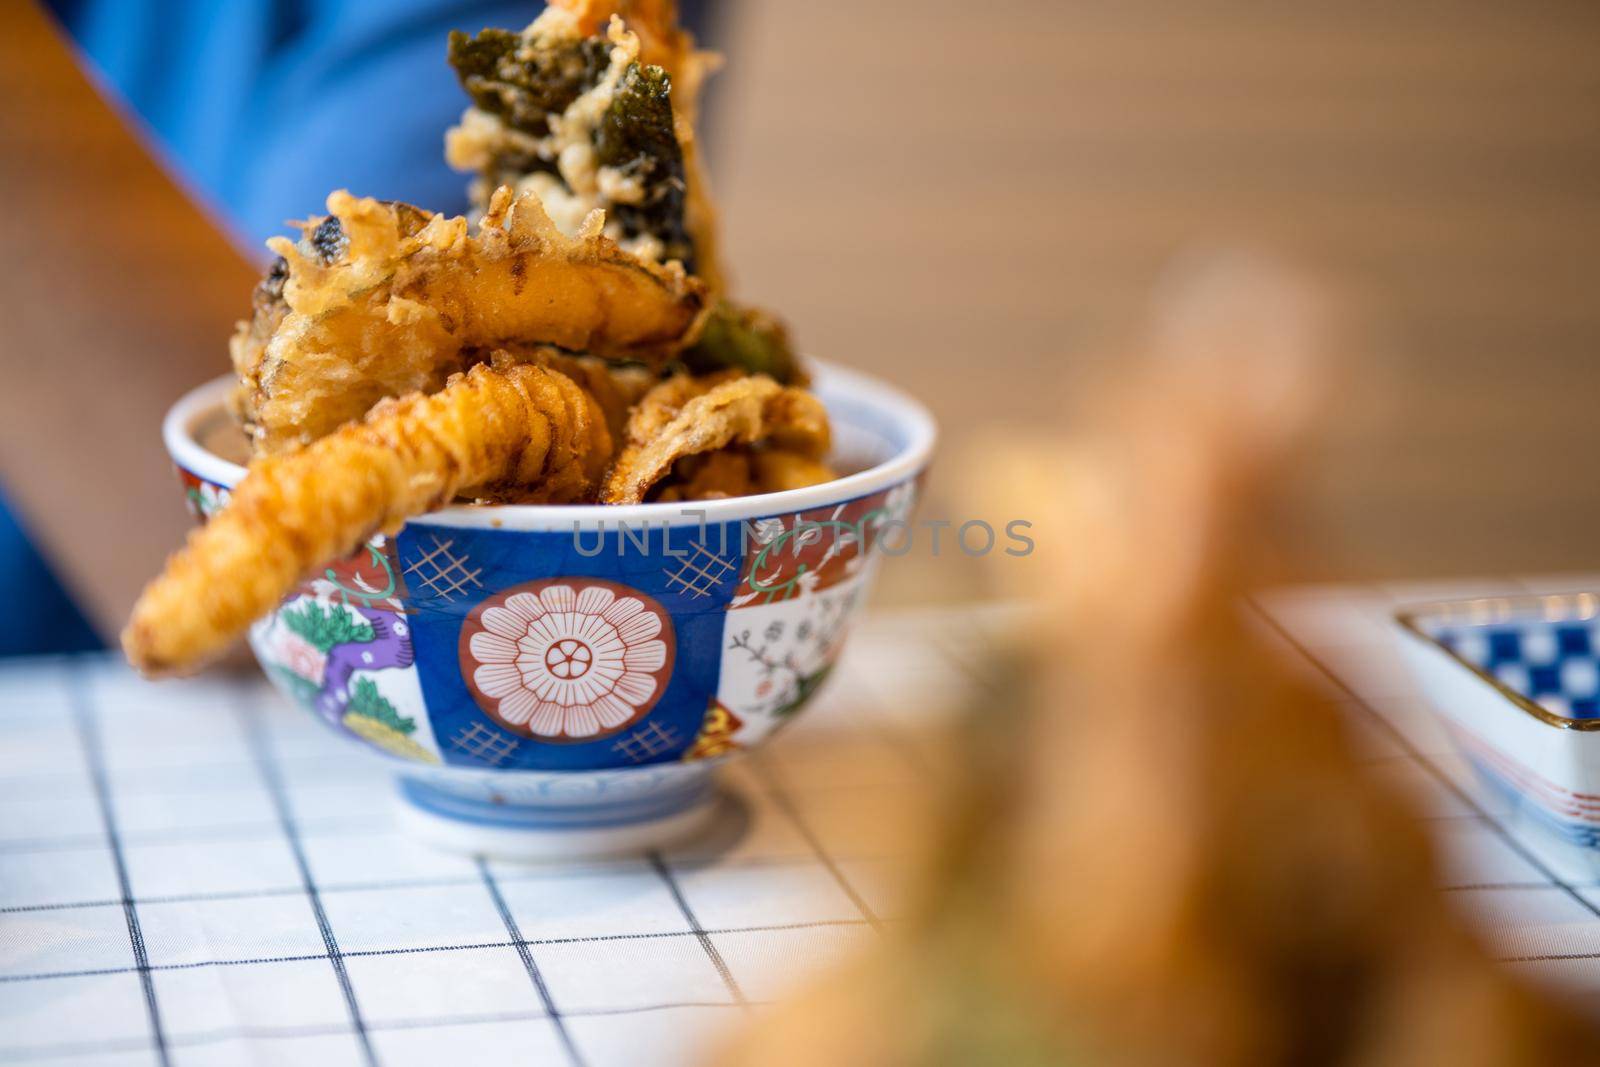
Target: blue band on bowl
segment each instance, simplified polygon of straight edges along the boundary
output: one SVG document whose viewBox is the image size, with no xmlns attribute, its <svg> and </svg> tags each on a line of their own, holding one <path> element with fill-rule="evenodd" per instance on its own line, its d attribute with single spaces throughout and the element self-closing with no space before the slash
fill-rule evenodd
<svg viewBox="0 0 1600 1067">
<path fill-rule="evenodd" d="M 677 788 L 622 802 L 598 803 L 579 808 L 520 804 L 502 804 L 470 799 L 434 788 L 414 779 L 402 777 L 398 783 L 401 796 L 409 804 L 428 814 L 471 825 L 514 830 L 571 830 L 607 828 L 664 819 L 685 811 L 704 800 L 710 789 L 709 778 L 701 778 Z"/>
</svg>

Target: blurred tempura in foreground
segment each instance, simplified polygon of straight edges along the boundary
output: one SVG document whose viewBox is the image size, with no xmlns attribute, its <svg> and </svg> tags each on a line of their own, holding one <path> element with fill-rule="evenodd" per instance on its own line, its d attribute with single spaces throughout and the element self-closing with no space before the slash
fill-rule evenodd
<svg viewBox="0 0 1600 1067">
<path fill-rule="evenodd" d="M 1289 461 L 1315 410 L 1326 312 L 1315 290 L 1274 265 L 1233 258 L 1198 267 L 1160 301 L 1147 357 L 1080 437 L 982 459 L 997 499 L 983 504 L 1034 520 L 1039 550 L 1024 574 L 1040 615 L 967 721 L 969 766 L 947 789 L 946 809 L 905 921 L 890 926 L 879 949 L 777 1011 L 730 1049 L 724 1062 L 761 1067 L 795 1064 L 1574 1064 L 1600 1061 L 1600 1032 L 1500 972 L 1444 907 L 1425 830 L 1401 802 L 1365 777 L 1348 751 L 1336 710 L 1263 641 L 1243 599 L 1265 545 L 1258 520 L 1293 473 Z"/>
</svg>

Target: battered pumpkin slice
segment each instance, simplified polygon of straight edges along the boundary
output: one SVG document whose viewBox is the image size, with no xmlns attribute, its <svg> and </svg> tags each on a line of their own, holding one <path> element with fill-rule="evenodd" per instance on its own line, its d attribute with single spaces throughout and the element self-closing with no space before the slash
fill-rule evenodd
<svg viewBox="0 0 1600 1067">
<path fill-rule="evenodd" d="M 609 504 L 636 504 L 684 458 L 760 442 L 807 460 L 820 461 L 830 447 L 831 433 L 826 410 L 819 399 L 802 388 L 781 385 L 769 377 L 730 371 L 697 378 L 684 374 L 668 379 L 645 395 L 629 418 L 623 448 L 605 481 L 600 500 Z"/>
<path fill-rule="evenodd" d="M 611 359 L 662 365 L 696 334 L 704 303 L 704 286 L 675 263 L 662 266 L 632 256 L 603 234 L 603 213 L 592 213 L 574 237 L 556 228 L 537 197 L 500 189 L 475 229 L 464 218 L 440 216 L 414 207 L 336 192 L 328 198 L 329 217 L 308 223 L 300 243 L 279 237 L 269 243 L 282 260 L 257 293 L 253 318 L 238 328 L 230 347 L 239 380 L 230 404 L 259 453 L 272 453 L 319 438 L 361 416 L 382 398 L 436 390 L 470 363 L 472 354 L 507 344 L 548 345 Z"/>
</svg>

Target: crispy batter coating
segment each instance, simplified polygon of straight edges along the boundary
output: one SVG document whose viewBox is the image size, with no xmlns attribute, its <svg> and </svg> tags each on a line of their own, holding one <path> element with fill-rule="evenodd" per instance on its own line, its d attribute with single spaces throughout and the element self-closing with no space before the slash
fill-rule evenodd
<svg viewBox="0 0 1600 1067">
<path fill-rule="evenodd" d="M 576 233 L 593 209 L 606 211 L 605 233 L 628 251 L 652 262 L 680 261 L 693 273 L 697 256 L 686 223 L 687 175 L 672 102 L 672 78 L 662 67 L 640 62 L 640 39 L 615 18 L 601 35 L 584 36 L 570 12 L 550 8 L 521 33 L 489 28 L 472 37 L 456 31 L 450 38 L 449 59 L 473 104 L 446 137 L 446 161 L 456 168 L 476 173 L 469 192 L 480 211 L 499 184 L 539 196 L 551 218 L 566 233 Z"/>
<path fill-rule="evenodd" d="M 721 261 L 716 210 L 697 140 L 699 100 L 706 79 L 723 65 L 720 54 L 697 49 L 694 37 L 679 24 L 676 0 L 553 0 L 549 7 L 571 12 L 584 35 L 599 35 L 613 16 L 619 17 L 639 39 L 641 63 L 663 67 L 671 77 L 675 132 L 682 151 L 687 181 L 685 223 L 695 249 L 697 276 L 705 280 L 714 294 L 726 291 L 726 279 Z"/>
<path fill-rule="evenodd" d="M 765 376 L 739 376 L 736 371 L 700 378 L 678 375 L 657 386 L 641 400 L 628 424 L 624 447 L 606 480 L 600 501 L 613 504 L 636 503 L 684 457 L 709 452 L 733 445 L 765 441 L 776 447 L 817 459 L 825 455 L 832 440 L 826 410 L 813 394 L 795 387 L 785 387 Z"/>
<path fill-rule="evenodd" d="M 723 499 L 760 493 L 778 492 L 820 484 L 836 479 L 838 475 L 830 466 L 812 457 L 780 449 L 730 447 L 717 451 L 683 458 L 676 463 L 671 474 L 654 498 L 660 502 L 673 502 Z"/>
<path fill-rule="evenodd" d="M 269 454 L 316 439 L 361 416 L 383 397 L 438 390 L 450 375 L 464 369 L 469 353 L 510 342 L 552 345 L 605 357 L 658 363 L 676 352 L 695 333 L 703 306 L 703 286 L 675 265 L 655 266 L 625 253 L 599 232 L 604 219 L 594 214 L 577 237 L 566 237 L 554 226 L 535 196 L 512 199 L 508 190 L 499 190 L 475 233 L 466 221 L 337 191 L 327 200 L 331 216 L 308 229 L 299 245 L 279 237 L 268 244 L 284 258 L 281 303 L 258 291 L 256 316 L 237 330 L 231 349 L 240 382 L 232 404 L 259 452 Z"/>
<path fill-rule="evenodd" d="M 437 393 L 383 401 L 364 418 L 304 448 L 255 460 L 224 510 L 206 525 L 192 532 L 185 547 L 169 559 L 165 571 L 144 591 L 123 634 L 124 651 L 135 666 L 150 674 L 187 670 L 213 656 L 281 600 L 314 567 L 352 552 L 376 532 L 395 533 L 407 518 L 438 508 L 463 495 L 499 495 L 514 487 L 531 489 L 539 501 L 565 503 L 591 497 L 612 455 L 612 439 L 599 403 L 568 376 L 532 364 L 498 367 L 479 365 Z"/>
<path fill-rule="evenodd" d="M 496 369 L 526 364 L 558 372 L 575 381 L 594 399 L 605 417 L 607 428 L 614 442 L 623 441 L 627 422 L 636 404 L 659 380 L 656 373 L 639 364 L 622 364 L 592 356 L 570 353 L 553 347 L 509 344 L 493 351 L 485 362 L 473 358 L 469 363 L 487 362 Z"/>
<path fill-rule="evenodd" d="M 730 368 L 740 369 L 753 374 L 765 374 L 786 385 L 807 385 L 811 379 L 792 343 L 787 325 L 776 315 L 764 309 L 723 298 L 718 300 L 707 313 L 698 339 L 681 353 L 681 361 L 692 374 L 707 374 Z"/>
<path fill-rule="evenodd" d="M 839 476 L 834 469 L 815 457 L 804 453 L 783 449 L 766 449 L 754 453 L 751 458 L 754 479 L 759 492 L 776 492 L 808 487 L 834 480 Z"/>
<path fill-rule="evenodd" d="M 676 374 L 657 384 L 642 397 L 630 415 L 624 438 L 624 444 L 641 444 L 656 436 L 675 419 L 689 401 L 708 392 L 725 383 L 740 379 L 743 375 L 738 370 L 727 370 L 708 375 Z"/>
<path fill-rule="evenodd" d="M 725 449 L 696 456 L 686 457 L 678 462 L 655 499 L 660 502 L 700 501 L 731 498 L 759 492 L 753 477 L 749 455 L 743 449 Z"/>
</svg>

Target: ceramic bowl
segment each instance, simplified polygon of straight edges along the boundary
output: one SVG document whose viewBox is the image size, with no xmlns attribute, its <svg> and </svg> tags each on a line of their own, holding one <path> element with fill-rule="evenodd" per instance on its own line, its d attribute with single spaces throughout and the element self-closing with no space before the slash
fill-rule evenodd
<svg viewBox="0 0 1600 1067">
<path fill-rule="evenodd" d="M 1482 782 L 1507 802 L 1512 822 L 1556 837 L 1591 854 L 1589 863 L 1600 857 L 1600 595 L 1583 593 L 1477 599 L 1434 604 L 1399 612 L 1396 618 L 1408 638 L 1403 644 L 1414 673 Z"/>
<path fill-rule="evenodd" d="M 410 522 L 394 537 L 376 537 L 350 558 L 325 568 L 251 629 L 249 645 L 278 690 L 361 750 L 389 761 L 398 779 L 403 817 L 415 831 L 445 848 L 506 856 L 594 854 L 658 844 L 694 830 L 710 811 L 710 772 L 721 759 L 757 744 L 796 716 L 829 674 L 881 562 L 880 536 L 907 520 L 935 440 L 934 424 L 924 407 L 882 382 L 842 369 L 819 365 L 815 386 L 835 423 L 835 462 L 847 476 L 807 489 L 700 503 L 626 506 L 456 506 Z M 193 510 L 202 521 L 219 507 L 245 471 L 222 454 L 241 445 L 223 409 L 227 380 L 192 391 L 171 410 L 163 431 Z"/>
</svg>

